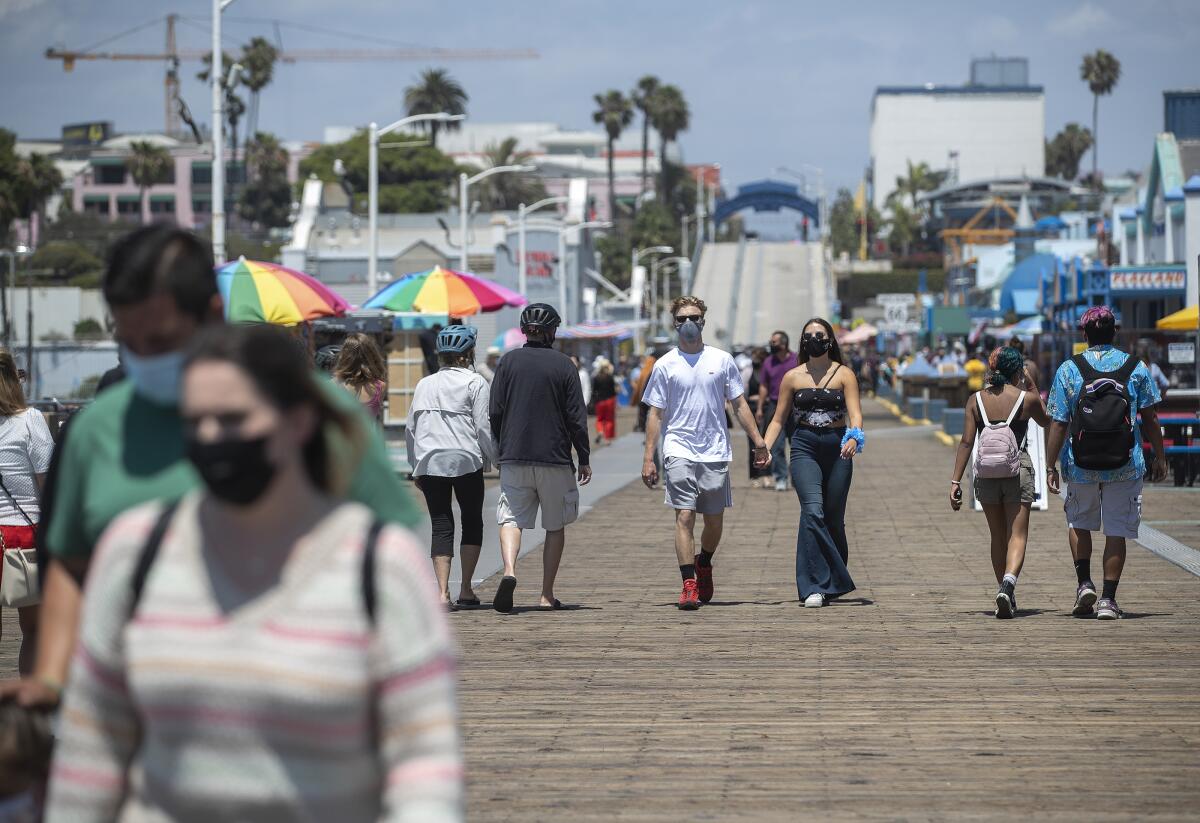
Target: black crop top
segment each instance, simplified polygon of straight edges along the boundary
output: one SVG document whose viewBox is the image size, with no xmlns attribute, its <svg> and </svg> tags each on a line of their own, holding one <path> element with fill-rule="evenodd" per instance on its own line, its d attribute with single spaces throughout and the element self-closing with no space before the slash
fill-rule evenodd
<svg viewBox="0 0 1200 823">
<path fill-rule="evenodd" d="M 793 396 L 793 423 L 825 428 L 845 416 L 847 412 L 844 391 L 840 389 L 830 389 L 826 387 L 840 367 L 840 363 L 825 382 L 824 387 L 798 389 Z"/>
</svg>

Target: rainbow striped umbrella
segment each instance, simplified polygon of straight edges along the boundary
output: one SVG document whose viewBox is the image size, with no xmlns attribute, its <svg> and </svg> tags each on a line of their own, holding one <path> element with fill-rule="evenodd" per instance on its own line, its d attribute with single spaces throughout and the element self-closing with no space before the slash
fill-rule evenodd
<svg viewBox="0 0 1200 823">
<path fill-rule="evenodd" d="M 351 307 L 345 300 L 311 276 L 273 263 L 246 260 L 242 257 L 216 269 L 219 289 L 224 301 L 226 320 L 237 323 L 266 323 L 284 326 L 291 326 L 317 318 L 342 315 Z"/>
<path fill-rule="evenodd" d="M 452 317 L 464 317 L 480 313 L 497 311 L 505 307 L 520 307 L 528 302 L 525 297 L 498 284 L 467 273 L 453 271 L 437 266 L 429 270 L 407 275 L 391 283 L 363 304 L 363 308 L 382 309 L 397 312 L 418 312 L 440 314 Z"/>
</svg>

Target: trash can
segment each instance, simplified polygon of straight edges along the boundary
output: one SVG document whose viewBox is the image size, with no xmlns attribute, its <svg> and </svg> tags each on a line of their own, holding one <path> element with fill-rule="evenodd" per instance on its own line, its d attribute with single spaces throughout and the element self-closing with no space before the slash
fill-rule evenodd
<svg viewBox="0 0 1200 823">
<path fill-rule="evenodd" d="M 964 430 L 965 424 L 965 410 L 962 408 L 945 408 L 942 413 L 942 424 L 943 430 L 947 435 L 956 436 L 961 436 Z"/>
</svg>

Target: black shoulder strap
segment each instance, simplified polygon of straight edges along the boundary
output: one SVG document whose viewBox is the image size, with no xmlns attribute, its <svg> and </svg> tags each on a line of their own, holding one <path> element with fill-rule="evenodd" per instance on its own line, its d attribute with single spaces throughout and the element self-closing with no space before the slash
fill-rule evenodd
<svg viewBox="0 0 1200 823">
<path fill-rule="evenodd" d="M 364 608 L 371 626 L 375 626 L 376 608 L 376 599 L 375 570 L 378 541 L 385 524 L 379 520 L 374 520 L 369 529 L 364 547 L 362 560 L 361 585 Z"/>
<path fill-rule="evenodd" d="M 147 539 L 138 558 L 131 581 L 131 599 L 128 611 L 128 617 L 132 618 L 140 601 L 148 576 L 174 515 L 179 505 L 177 501 L 167 505 L 158 518 Z"/>
<path fill-rule="evenodd" d="M 1089 384 L 1100 377 L 1101 373 L 1099 372 L 1088 362 L 1083 353 L 1072 356 L 1072 359 L 1080 373 L 1085 385 Z"/>
<path fill-rule="evenodd" d="M 828 386 L 832 379 L 835 374 L 839 371 L 842 366 L 843 365 L 839 363 L 835 363 L 835 367 L 828 376 L 823 382 L 819 388 L 824 388 Z"/>
</svg>

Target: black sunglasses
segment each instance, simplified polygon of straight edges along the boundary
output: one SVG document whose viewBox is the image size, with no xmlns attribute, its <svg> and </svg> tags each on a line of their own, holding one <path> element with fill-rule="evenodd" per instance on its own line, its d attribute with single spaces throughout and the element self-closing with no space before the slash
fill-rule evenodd
<svg viewBox="0 0 1200 823">
<path fill-rule="evenodd" d="M 804 333 L 802 336 L 802 340 L 808 340 L 813 339 L 818 340 L 822 340 L 826 338 L 826 336 L 822 331 L 817 333 Z"/>
<path fill-rule="evenodd" d="M 703 321 L 703 315 L 682 315 L 674 317 L 676 323 L 682 324 L 690 320 L 698 322 Z"/>
</svg>

